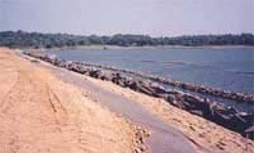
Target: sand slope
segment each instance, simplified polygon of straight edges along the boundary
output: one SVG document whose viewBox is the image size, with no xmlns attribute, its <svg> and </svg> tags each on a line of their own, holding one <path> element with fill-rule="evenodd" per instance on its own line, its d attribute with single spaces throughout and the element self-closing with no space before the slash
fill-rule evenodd
<svg viewBox="0 0 254 153">
<path fill-rule="evenodd" d="M 77 153 L 81 152 L 110 153 L 132 152 L 133 139 L 135 134 L 131 125 L 121 118 L 117 117 L 101 106 L 90 99 L 85 97 L 86 93 L 69 84 L 64 83 L 53 76 L 45 69 L 37 67 L 33 64 L 18 57 L 8 49 L 0 48 L 0 153 L 21 153 L 36 152 L 69 153 L 73 152 Z"/>
</svg>

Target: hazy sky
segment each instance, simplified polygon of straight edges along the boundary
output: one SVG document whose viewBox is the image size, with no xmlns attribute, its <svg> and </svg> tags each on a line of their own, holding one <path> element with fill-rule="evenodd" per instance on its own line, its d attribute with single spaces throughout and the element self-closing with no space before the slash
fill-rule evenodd
<svg viewBox="0 0 254 153">
<path fill-rule="evenodd" d="M 254 0 L 0 0 L 0 31 L 9 30 L 19 30 L 45 32 L 60 32 L 89 35 L 91 34 L 106 35 L 110 35 L 118 33 L 147 34 L 155 36 L 167 36 L 187 34 L 210 34 L 233 33 L 250 32 L 254 33 Z"/>
</svg>

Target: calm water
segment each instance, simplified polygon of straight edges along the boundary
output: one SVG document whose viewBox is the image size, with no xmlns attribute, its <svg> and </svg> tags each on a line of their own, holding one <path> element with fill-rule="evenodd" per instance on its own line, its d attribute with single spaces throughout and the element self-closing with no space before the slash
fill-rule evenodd
<svg viewBox="0 0 254 153">
<path fill-rule="evenodd" d="M 229 90 L 254 94 L 254 49 L 250 48 L 204 49 L 172 49 L 158 48 L 156 49 L 147 49 L 109 50 L 73 50 L 51 51 L 50 52 L 65 60 L 82 61 L 118 67 L 119 68 L 127 68 L 133 70 L 138 70 L 148 74 L 158 75 L 180 81 L 197 83 Z"/>
</svg>

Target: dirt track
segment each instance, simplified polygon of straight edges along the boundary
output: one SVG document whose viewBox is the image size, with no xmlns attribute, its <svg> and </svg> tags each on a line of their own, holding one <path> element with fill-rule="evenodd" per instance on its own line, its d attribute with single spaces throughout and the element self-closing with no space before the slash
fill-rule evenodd
<svg viewBox="0 0 254 153">
<path fill-rule="evenodd" d="M 8 49 L 0 48 L 0 153 L 13 153 L 17 152 L 21 153 L 36 152 L 68 153 L 73 152 L 77 153 L 82 152 L 113 152 L 117 153 L 122 152 L 132 152 L 133 147 L 134 131 L 131 125 L 121 118 L 117 117 L 106 109 L 90 99 L 84 96 L 86 93 L 69 84 L 62 82 L 52 75 L 45 69 L 36 67 L 35 65 L 17 56 Z"/>
</svg>

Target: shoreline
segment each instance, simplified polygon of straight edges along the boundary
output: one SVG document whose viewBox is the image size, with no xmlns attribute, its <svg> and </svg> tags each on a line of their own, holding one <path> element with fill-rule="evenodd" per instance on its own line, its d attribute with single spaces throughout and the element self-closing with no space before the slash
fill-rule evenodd
<svg viewBox="0 0 254 153">
<path fill-rule="evenodd" d="M 171 86 L 176 88 L 185 90 L 195 92 L 206 95 L 214 96 L 215 97 L 227 99 L 235 101 L 240 101 L 252 104 L 253 102 L 254 104 L 254 95 L 252 94 L 241 92 L 236 91 L 232 91 L 224 89 L 214 87 L 206 86 L 202 84 L 197 84 L 190 82 L 185 82 L 176 80 L 168 79 L 155 75 L 149 75 L 142 72 L 130 70 L 128 69 L 122 69 L 111 66 L 105 66 L 97 64 L 91 63 L 82 62 L 78 62 L 72 61 L 75 63 L 79 65 L 80 64 L 85 66 L 98 68 L 103 70 L 107 70 L 111 71 L 120 72 L 131 75 L 139 77 L 142 79 L 145 79 L 161 83 L 162 84 Z"/>
<path fill-rule="evenodd" d="M 174 107 L 166 101 L 161 98 L 156 98 L 146 95 L 142 93 L 139 93 L 128 88 L 124 88 L 114 84 L 108 81 L 96 79 L 86 76 L 75 73 L 76 74 L 95 83 L 106 90 L 108 90 L 135 101 L 143 106 L 148 110 L 157 115 L 165 121 L 176 128 L 181 129 L 186 135 L 192 141 L 199 146 L 200 152 L 205 152 L 203 147 L 207 147 L 212 149 L 214 153 L 215 152 L 225 151 L 235 153 L 246 151 L 244 152 L 251 152 L 254 148 L 253 142 L 244 138 L 237 133 L 230 131 L 225 128 L 215 124 L 198 116 L 189 113 L 178 108 Z M 248 150 L 245 149 L 247 143 L 250 146 Z M 69 73 L 74 73 L 73 71 Z M 216 135 L 216 137 L 213 136 Z"/>
<path fill-rule="evenodd" d="M 60 59 L 43 54 L 33 53 L 24 53 L 27 55 L 44 61 L 50 63 L 55 66 L 69 70 L 80 74 L 89 76 L 98 79 L 108 81 L 125 88 L 129 88 L 135 91 L 146 94 L 150 96 L 164 99 L 174 106 L 187 111 L 195 115 L 197 115 L 207 119 L 234 131 L 241 133 L 243 135 L 252 135 L 252 133 L 247 133 L 244 131 L 252 126 L 252 119 L 254 114 L 245 112 L 241 112 L 233 107 L 229 107 L 222 104 L 214 101 L 210 101 L 210 99 L 201 97 L 196 94 L 191 94 L 187 92 L 171 89 L 173 90 L 167 90 L 158 84 L 149 81 L 146 79 L 151 79 L 154 81 L 159 81 L 170 85 L 174 87 L 179 87 L 202 93 L 213 93 L 216 95 L 225 96 L 226 98 L 239 99 L 240 101 L 246 98 L 247 102 L 253 102 L 253 96 L 246 96 L 238 93 L 234 93 L 223 91 L 210 89 L 203 86 L 196 86 L 173 81 L 173 82 L 155 77 L 148 76 L 144 76 L 138 73 L 141 79 L 134 78 L 120 73 L 112 68 L 108 70 L 103 69 L 104 67 L 100 66 L 94 67 L 91 65 L 77 62 L 67 61 L 60 60 Z M 129 74 L 131 72 L 125 71 Z"/>
<path fill-rule="evenodd" d="M 27 55 L 44 60 L 45 60 L 50 63 L 57 66 L 61 67 L 65 65 L 65 62 L 69 64 L 75 64 L 73 65 L 74 67 L 70 70 L 80 73 L 82 73 L 82 66 L 85 67 L 91 68 L 98 69 L 98 71 L 108 71 L 111 73 L 115 72 L 119 73 L 123 73 L 123 75 L 127 75 L 134 78 L 138 77 L 141 79 L 153 81 L 165 85 L 179 89 L 190 91 L 198 93 L 205 95 L 208 95 L 216 97 L 221 98 L 232 100 L 238 102 L 254 103 L 254 95 L 246 93 L 227 90 L 226 90 L 219 88 L 207 86 L 201 84 L 197 84 L 189 82 L 185 82 L 174 80 L 168 79 L 158 76 L 154 75 L 150 75 L 137 71 L 135 71 L 127 69 L 122 69 L 111 66 L 105 66 L 98 64 L 84 62 L 68 61 L 63 60 L 59 59 L 53 55 L 45 54 L 42 52 L 33 52 L 29 51 L 23 53 Z"/>
</svg>

